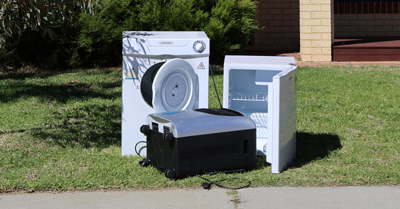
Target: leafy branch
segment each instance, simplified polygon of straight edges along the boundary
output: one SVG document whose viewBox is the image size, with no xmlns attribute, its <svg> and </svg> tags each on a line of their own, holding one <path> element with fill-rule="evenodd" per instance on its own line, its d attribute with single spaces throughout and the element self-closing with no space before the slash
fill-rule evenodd
<svg viewBox="0 0 400 209">
<path fill-rule="evenodd" d="M 97 1 L 89 0 L 0 0 L 0 47 L 3 45 L 8 37 L 19 37 L 28 28 L 36 31 L 40 31 L 44 36 L 48 34 L 50 38 L 54 38 L 55 35 L 50 28 L 61 24 L 66 21 L 70 21 L 74 18 L 76 10 L 74 9 L 78 9 L 82 12 L 85 12 L 90 14 L 94 14 L 94 7 L 93 3 L 97 3 Z"/>
</svg>

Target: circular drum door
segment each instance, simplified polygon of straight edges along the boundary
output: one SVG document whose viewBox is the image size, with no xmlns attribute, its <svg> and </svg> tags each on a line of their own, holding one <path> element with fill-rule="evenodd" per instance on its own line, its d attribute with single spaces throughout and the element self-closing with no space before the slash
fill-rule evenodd
<svg viewBox="0 0 400 209">
<path fill-rule="evenodd" d="M 187 61 L 180 59 L 172 59 L 161 65 L 156 73 L 154 77 L 150 76 L 151 78 L 152 86 L 151 91 L 152 101 L 151 105 L 150 105 L 148 100 L 145 99 L 148 104 L 154 108 L 156 112 L 172 112 L 189 109 L 193 109 L 197 98 L 198 85 L 195 72 L 191 65 Z M 141 92 L 149 92 L 149 88 L 147 84 L 142 87 L 147 86 L 145 91 Z M 147 98 L 149 95 L 147 93 Z"/>
</svg>

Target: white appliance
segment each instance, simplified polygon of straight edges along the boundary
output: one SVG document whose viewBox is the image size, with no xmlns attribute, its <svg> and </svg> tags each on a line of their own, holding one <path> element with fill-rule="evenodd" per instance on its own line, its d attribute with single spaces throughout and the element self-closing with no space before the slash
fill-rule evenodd
<svg viewBox="0 0 400 209">
<path fill-rule="evenodd" d="M 238 111 L 251 118 L 256 123 L 257 151 L 257 155 L 266 155 L 266 161 L 271 163 L 272 173 L 280 173 L 295 158 L 296 148 L 296 102 L 297 68 L 293 57 L 248 56 L 226 56 L 224 63 L 224 84 L 223 107 Z"/>
<path fill-rule="evenodd" d="M 146 155 L 145 143 L 141 144 L 136 143 L 146 140 L 145 136 L 140 132 L 140 128 L 146 121 L 147 116 L 152 113 L 172 112 L 189 109 L 202 108 L 208 108 L 209 62 L 209 39 L 204 32 L 156 32 L 134 31 L 126 31 L 122 33 L 123 37 L 122 53 L 123 55 L 122 80 L 122 155 L 136 155 L 137 150 L 139 155 Z"/>
</svg>

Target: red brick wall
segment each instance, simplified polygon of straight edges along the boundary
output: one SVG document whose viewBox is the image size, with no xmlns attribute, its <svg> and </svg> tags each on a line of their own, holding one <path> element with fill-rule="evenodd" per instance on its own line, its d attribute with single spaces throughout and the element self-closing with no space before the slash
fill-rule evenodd
<svg viewBox="0 0 400 209">
<path fill-rule="evenodd" d="M 254 40 L 251 45 L 248 46 L 248 50 L 253 51 L 258 51 L 269 52 L 273 51 L 286 52 L 298 52 L 300 49 L 299 10 L 299 0 L 259 0 L 256 18 L 264 29 L 255 33 Z"/>
<path fill-rule="evenodd" d="M 338 38 L 359 37 L 382 36 L 400 36 L 400 2 L 337 2 L 334 4 L 335 32 L 335 37 Z"/>
</svg>

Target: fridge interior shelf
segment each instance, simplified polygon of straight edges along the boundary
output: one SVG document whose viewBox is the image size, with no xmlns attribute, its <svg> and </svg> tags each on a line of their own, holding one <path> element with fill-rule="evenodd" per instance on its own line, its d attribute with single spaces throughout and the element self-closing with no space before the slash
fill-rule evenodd
<svg viewBox="0 0 400 209">
<path fill-rule="evenodd" d="M 239 101 L 263 101 L 267 102 L 268 100 L 268 94 L 264 93 L 251 92 L 247 92 L 242 90 L 232 90 L 231 92 L 231 96 L 232 100 Z"/>
</svg>

